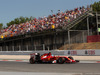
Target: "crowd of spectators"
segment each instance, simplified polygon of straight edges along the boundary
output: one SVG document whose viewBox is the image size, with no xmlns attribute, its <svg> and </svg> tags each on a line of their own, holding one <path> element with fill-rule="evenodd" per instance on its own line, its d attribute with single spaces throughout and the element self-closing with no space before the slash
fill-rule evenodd
<svg viewBox="0 0 100 75">
<path fill-rule="evenodd" d="M 86 9 L 83 5 L 82 7 L 76 8 L 73 10 L 68 10 L 64 12 L 60 12 L 60 11 L 56 14 L 49 15 L 48 17 L 44 17 L 40 18 L 42 17 L 37 18 L 39 19 L 35 18 L 32 20 L 28 22 L 28 20 L 26 23 L 22 23 L 17 25 L 18 24 L 10 25 L 8 28 L 0 30 L 0 35 L 3 35 L 1 37 L 3 38 L 17 36 L 21 34 L 23 34 L 31 32 L 36 32 L 50 29 L 54 29 L 60 27 L 62 27 L 66 25 L 75 19 L 79 16 L 83 14 L 89 10 L 89 5 Z M 3 34 L 6 33 L 5 35 Z"/>
</svg>

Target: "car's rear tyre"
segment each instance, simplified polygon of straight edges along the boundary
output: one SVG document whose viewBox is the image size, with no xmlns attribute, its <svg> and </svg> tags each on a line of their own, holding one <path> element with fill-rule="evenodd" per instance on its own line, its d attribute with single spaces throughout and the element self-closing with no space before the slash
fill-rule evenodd
<svg viewBox="0 0 100 75">
<path fill-rule="evenodd" d="M 57 63 L 59 64 L 63 64 L 65 62 L 65 58 L 61 57 L 59 59 L 58 57 Z"/>
<path fill-rule="evenodd" d="M 36 62 L 32 59 L 34 58 L 30 58 L 29 62 L 31 63 L 29 64 L 34 64 Z"/>
<path fill-rule="evenodd" d="M 71 58 L 69 59 L 74 60 L 74 58 L 70 56 L 67 58 Z"/>
</svg>

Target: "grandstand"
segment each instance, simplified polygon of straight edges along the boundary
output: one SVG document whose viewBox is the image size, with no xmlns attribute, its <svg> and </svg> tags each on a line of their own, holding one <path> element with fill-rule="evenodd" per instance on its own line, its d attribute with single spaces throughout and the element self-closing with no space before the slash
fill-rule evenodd
<svg viewBox="0 0 100 75">
<path fill-rule="evenodd" d="M 0 32 L 0 38 L 1 36 L 0 45 L 0 50 L 3 51 L 27 51 L 44 50 L 49 50 L 62 49 L 72 49 L 68 47 L 73 47 L 74 49 L 74 46 L 72 46 L 61 48 L 63 46 L 67 44 L 70 45 L 74 43 L 85 43 L 89 40 L 87 40 L 87 36 L 94 34 L 90 31 L 89 27 L 88 16 L 89 18 L 92 12 L 90 9 L 90 7 L 84 8 L 86 7 L 81 7 L 73 10 L 65 11 L 67 12 L 62 12 L 55 14 L 51 15 L 47 17 L 36 19 L 36 18 L 31 21 L 17 25 L 16 24 L 12 25 L 5 29 L 2 29 Z M 86 26 L 87 28 L 87 30 L 72 30 L 72 28 L 79 24 L 79 23 L 83 21 L 87 22 Z M 99 25 L 99 20 L 98 23 Z M 99 16 L 98 14 L 97 16 Z"/>
</svg>

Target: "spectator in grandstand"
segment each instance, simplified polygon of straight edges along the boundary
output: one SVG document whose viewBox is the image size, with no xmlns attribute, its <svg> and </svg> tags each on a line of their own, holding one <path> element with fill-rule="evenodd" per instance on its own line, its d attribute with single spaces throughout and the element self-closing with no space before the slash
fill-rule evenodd
<svg viewBox="0 0 100 75">
<path fill-rule="evenodd" d="M 76 8 L 73 10 L 69 10 L 71 11 L 67 10 L 66 12 L 58 12 L 57 14 L 49 15 L 48 17 L 44 17 L 40 18 L 40 16 L 37 20 L 36 18 L 28 22 L 17 25 L 16 24 L 12 25 L 5 29 L 1 30 L 0 31 L 0 35 L 6 32 L 9 32 L 5 35 L 3 36 L 6 37 L 10 37 L 17 36 L 18 35 L 27 33 L 32 32 L 36 32 L 50 29 L 54 29 L 60 27 L 62 27 L 66 25 L 75 19 L 82 14 L 89 10 L 89 5 L 86 9 L 83 5 L 82 7 Z"/>
</svg>

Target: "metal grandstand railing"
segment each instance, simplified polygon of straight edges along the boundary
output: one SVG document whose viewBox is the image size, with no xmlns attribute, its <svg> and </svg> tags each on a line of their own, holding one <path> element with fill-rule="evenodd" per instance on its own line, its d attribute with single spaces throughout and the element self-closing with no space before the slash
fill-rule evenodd
<svg viewBox="0 0 100 75">
<path fill-rule="evenodd" d="M 61 43 L 60 44 L 56 44 L 50 45 L 52 44 L 48 45 L 43 44 L 41 45 L 25 45 L 13 46 L 14 45 L 10 46 L 0 46 L 0 51 L 36 51 L 41 50 L 42 51 L 46 50 L 47 51 L 55 49 L 58 49 L 65 44 Z M 52 48 L 55 47 L 57 48 Z"/>
<path fill-rule="evenodd" d="M 68 24 L 63 27 L 64 30 L 66 30 L 70 29 L 83 20 L 88 16 L 90 15 L 88 13 L 91 11 L 88 11 L 86 12 L 80 16 L 79 16 Z"/>
</svg>

